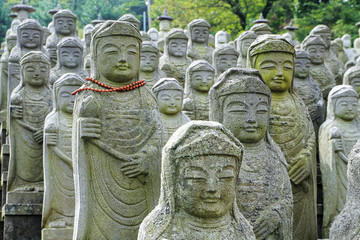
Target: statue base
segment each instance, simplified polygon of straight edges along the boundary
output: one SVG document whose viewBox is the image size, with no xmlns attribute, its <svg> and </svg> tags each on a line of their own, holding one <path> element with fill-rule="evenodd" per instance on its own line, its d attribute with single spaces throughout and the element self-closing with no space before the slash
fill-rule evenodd
<svg viewBox="0 0 360 240">
<path fill-rule="evenodd" d="M 44 240 L 72 240 L 73 234 L 73 229 L 71 228 L 46 228 L 42 230 L 41 235 L 41 239 Z"/>
</svg>

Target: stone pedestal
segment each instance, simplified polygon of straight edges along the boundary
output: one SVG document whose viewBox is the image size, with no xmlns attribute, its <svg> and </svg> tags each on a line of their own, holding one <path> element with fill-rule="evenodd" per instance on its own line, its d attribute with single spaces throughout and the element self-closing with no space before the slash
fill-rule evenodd
<svg viewBox="0 0 360 240">
<path fill-rule="evenodd" d="M 50 229 L 46 228 L 48 229 L 43 229 L 41 232 L 41 239 L 44 240 L 72 240 L 73 234 L 73 230 L 72 228 L 68 228 L 64 229 L 65 228 L 57 228 L 59 229 L 54 228 Z"/>
</svg>

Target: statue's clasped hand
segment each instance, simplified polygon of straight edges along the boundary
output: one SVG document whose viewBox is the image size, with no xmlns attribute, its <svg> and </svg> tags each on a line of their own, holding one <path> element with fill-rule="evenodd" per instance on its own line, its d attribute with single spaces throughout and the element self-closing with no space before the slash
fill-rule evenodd
<svg viewBox="0 0 360 240">
<path fill-rule="evenodd" d="M 100 138 L 101 130 L 101 123 L 99 118 L 81 118 L 80 121 L 80 134 L 82 138 Z"/>
</svg>

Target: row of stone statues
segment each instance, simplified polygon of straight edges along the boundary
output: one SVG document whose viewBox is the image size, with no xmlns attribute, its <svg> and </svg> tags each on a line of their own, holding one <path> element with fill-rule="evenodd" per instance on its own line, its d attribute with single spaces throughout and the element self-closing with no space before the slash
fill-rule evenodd
<svg viewBox="0 0 360 240">
<path fill-rule="evenodd" d="M 337 239 L 338 230 L 345 235 L 353 234 L 342 228 L 356 221 L 356 196 L 349 190 L 356 191 L 356 180 L 347 180 L 347 170 L 356 178 L 356 169 L 347 168 L 348 163 L 356 164 L 357 154 L 348 155 L 360 136 L 358 117 L 359 100 L 358 83 L 360 72 L 358 63 L 344 72 L 344 63 L 331 50 L 331 30 L 325 25 L 316 26 L 300 45 L 272 33 L 264 18 L 231 44 L 226 33 L 218 33 L 216 50 L 209 46 L 210 25 L 203 19 L 193 20 L 188 27 L 188 32 L 177 28 L 167 31 L 163 37 L 163 54 L 160 42 L 152 38 L 145 40 L 139 30 L 140 22 L 131 15 L 124 15 L 117 21 L 110 20 L 86 29 L 83 43 L 76 35 L 76 16 L 68 10 L 59 10 L 53 17 L 53 33 L 48 37 L 44 48 L 44 29 L 36 20 L 26 19 L 19 23 L 15 37 L 9 38 L 8 64 L 2 64 L 8 78 L 1 78 L 1 94 L 7 94 L 2 116 L 9 124 L 10 159 L 7 188 L 7 205 L 26 204 L 42 204 L 42 239 L 49 239 L 110 239 L 317 239 L 316 181 L 317 157 L 321 168 L 324 197 L 323 236 L 327 236 L 337 214 L 343 220 L 336 220 L 330 232 L 330 239 Z M 170 24 L 170 17 L 164 14 L 166 24 Z"/>
</svg>

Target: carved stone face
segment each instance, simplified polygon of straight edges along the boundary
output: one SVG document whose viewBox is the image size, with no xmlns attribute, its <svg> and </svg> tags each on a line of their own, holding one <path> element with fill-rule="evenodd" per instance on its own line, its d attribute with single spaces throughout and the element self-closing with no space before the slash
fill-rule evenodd
<svg viewBox="0 0 360 240">
<path fill-rule="evenodd" d="M 350 79 L 349 80 L 349 81 L 351 85 L 359 95 L 360 93 L 360 75 L 357 75 L 355 76 Z"/>
<path fill-rule="evenodd" d="M 331 33 L 316 33 L 321 36 L 321 37 L 324 41 L 326 44 L 326 48 L 329 48 L 331 43 L 331 37 L 332 37 Z"/>
<path fill-rule="evenodd" d="M 160 31 L 170 31 L 171 27 L 170 26 L 170 21 L 166 20 L 161 20 L 160 22 L 159 29 L 160 27 Z"/>
<path fill-rule="evenodd" d="M 170 56 L 179 57 L 183 57 L 186 55 L 187 47 L 187 40 L 185 39 L 171 39 L 169 42 L 168 51 Z"/>
<path fill-rule="evenodd" d="M 214 82 L 214 73 L 210 71 L 194 71 L 191 75 L 191 87 L 196 90 L 200 92 L 208 92 L 212 86 Z"/>
<path fill-rule="evenodd" d="M 191 36 L 193 42 L 203 44 L 208 42 L 209 36 L 209 29 L 206 27 L 195 27 L 192 29 Z"/>
<path fill-rule="evenodd" d="M 98 42 L 97 47 L 97 55 L 96 64 L 98 73 L 104 77 L 108 80 L 114 82 L 126 82 L 136 77 L 139 71 L 140 63 L 140 56 L 139 43 L 136 38 L 128 36 L 112 36 L 103 38 Z"/>
<path fill-rule="evenodd" d="M 159 61 L 158 56 L 156 53 L 152 52 L 142 52 L 141 55 L 140 67 L 140 71 L 145 72 L 154 72 L 158 67 Z"/>
<path fill-rule="evenodd" d="M 87 34 L 85 36 L 85 43 L 87 47 L 90 47 L 91 39 L 91 33 Z"/>
<path fill-rule="evenodd" d="M 223 125 L 230 130 L 239 141 L 245 143 L 258 143 L 265 135 L 267 128 L 269 115 L 268 111 L 269 101 L 267 96 L 262 94 L 244 93 L 238 94 L 232 94 L 226 98 L 224 102 L 223 113 Z"/>
<path fill-rule="evenodd" d="M 14 48 L 16 44 L 16 40 L 14 39 L 10 39 L 8 40 L 7 41 L 7 47 L 9 51 L 9 52 Z"/>
<path fill-rule="evenodd" d="M 29 14 L 28 12 L 24 10 L 20 10 L 19 12 L 18 10 L 18 15 L 17 17 L 21 22 L 29 18 Z"/>
<path fill-rule="evenodd" d="M 156 32 L 151 32 L 149 35 L 152 41 L 157 41 L 158 39 L 158 33 Z"/>
<path fill-rule="evenodd" d="M 351 46 L 351 38 L 349 37 L 344 37 L 346 38 L 342 39 L 343 43 L 343 47 L 346 48 L 350 48 Z"/>
<path fill-rule="evenodd" d="M 355 97 L 342 97 L 338 99 L 337 99 L 335 104 L 335 108 L 334 111 L 335 117 L 340 118 L 346 121 L 350 121 L 356 118 L 358 114 L 358 99 Z"/>
<path fill-rule="evenodd" d="M 58 102 L 58 105 L 61 111 L 66 113 L 71 114 L 73 113 L 74 104 L 76 95 L 72 95 L 71 93 L 78 89 L 78 86 L 63 86 L 59 89 L 57 98 Z"/>
<path fill-rule="evenodd" d="M 183 95 L 182 91 L 176 90 L 163 90 L 159 92 L 157 96 L 157 100 L 160 112 L 165 114 L 172 115 L 176 114 L 181 111 L 183 96 Z"/>
<path fill-rule="evenodd" d="M 223 44 L 227 43 L 227 38 L 225 34 L 220 34 L 217 36 L 217 40 L 219 44 Z"/>
<path fill-rule="evenodd" d="M 248 48 L 249 48 L 251 44 L 255 39 L 245 39 L 241 41 L 241 55 L 244 57 L 248 56 L 247 55 Z"/>
<path fill-rule="evenodd" d="M 316 65 L 321 64 L 324 62 L 325 56 L 325 48 L 323 45 L 313 44 L 315 45 L 311 45 L 307 46 L 306 50 L 309 54 L 311 58 L 311 62 Z"/>
<path fill-rule="evenodd" d="M 74 32 L 76 25 L 76 24 L 73 18 L 67 17 L 59 17 L 61 18 L 57 18 L 55 22 L 55 32 L 58 34 L 64 35 L 68 35 Z"/>
<path fill-rule="evenodd" d="M 294 67 L 293 57 L 290 53 L 278 52 L 269 52 L 267 53 L 259 54 L 257 58 L 255 63 L 255 67 L 261 74 L 265 82 L 272 92 L 283 92 L 287 91 L 290 87 L 292 83 Z"/>
<path fill-rule="evenodd" d="M 63 47 L 59 49 L 60 53 L 59 55 L 60 59 L 59 58 L 60 64 L 60 65 L 69 68 L 74 68 L 78 67 L 81 63 L 82 59 L 82 51 L 80 48 L 74 47 Z"/>
<path fill-rule="evenodd" d="M 194 158 L 184 160 L 180 162 L 177 173 L 176 204 L 189 215 L 201 218 L 218 218 L 223 216 L 228 213 L 232 207 L 235 195 L 234 189 L 236 182 L 236 161 L 234 157 L 217 155 L 204 155 Z"/>
<path fill-rule="evenodd" d="M 21 46 L 32 49 L 37 48 L 40 46 L 41 38 L 41 34 L 39 30 L 33 29 L 23 29 L 20 31 L 20 35 L 19 37 Z"/>
<path fill-rule="evenodd" d="M 311 61 L 309 59 L 303 58 L 297 58 L 299 59 L 295 59 L 295 67 L 294 74 L 296 78 L 305 79 L 309 76 L 310 70 L 310 65 Z"/>
<path fill-rule="evenodd" d="M 23 69 L 24 83 L 31 86 L 36 87 L 40 87 L 46 85 L 48 81 L 49 77 L 50 69 L 48 65 L 44 63 L 40 62 L 34 62 L 30 63 L 25 63 Z"/>
<path fill-rule="evenodd" d="M 232 67 L 236 67 L 237 63 L 237 57 L 236 55 L 228 54 L 223 54 L 218 56 L 217 63 L 216 67 L 220 75 L 220 73 L 222 73 L 228 69 Z"/>
</svg>

